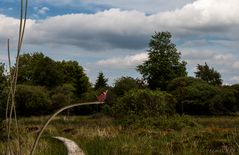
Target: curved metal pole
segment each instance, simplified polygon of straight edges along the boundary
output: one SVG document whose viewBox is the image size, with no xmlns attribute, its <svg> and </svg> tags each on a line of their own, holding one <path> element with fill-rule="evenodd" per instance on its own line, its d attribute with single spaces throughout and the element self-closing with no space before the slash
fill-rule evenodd
<svg viewBox="0 0 239 155">
<path fill-rule="evenodd" d="M 74 107 L 85 105 L 101 104 L 103 104 L 103 102 L 89 102 L 85 103 L 80 103 L 74 104 L 67 106 L 64 107 L 60 109 L 51 116 L 47 121 L 40 131 L 36 139 L 35 140 L 33 147 L 32 147 L 30 155 L 33 155 L 38 144 L 40 138 L 45 129 L 54 117 L 56 116 L 63 111 Z"/>
</svg>

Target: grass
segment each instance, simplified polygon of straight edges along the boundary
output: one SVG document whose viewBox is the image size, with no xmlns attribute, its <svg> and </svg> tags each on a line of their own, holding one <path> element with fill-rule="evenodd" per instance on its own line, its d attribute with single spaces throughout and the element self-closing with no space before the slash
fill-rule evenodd
<svg viewBox="0 0 239 155">
<path fill-rule="evenodd" d="M 62 155 L 66 153 L 66 150 L 61 150 L 58 148 L 64 148 L 62 143 L 54 139 L 49 138 L 49 136 L 62 136 L 73 140 L 89 155 L 111 155 L 118 154 L 133 155 L 131 154 L 140 155 L 147 155 L 160 154 L 164 155 L 179 154 L 191 155 L 204 154 L 236 154 L 239 150 L 238 144 L 239 140 L 239 133 L 238 129 L 239 121 L 239 116 L 231 117 L 227 116 L 219 117 L 187 117 L 192 121 L 200 125 L 191 127 L 185 127 L 180 129 L 164 128 L 162 127 L 157 129 L 153 128 L 126 127 L 118 124 L 112 118 L 101 115 L 94 115 L 92 116 L 72 116 L 64 118 L 63 116 L 55 118 L 49 126 L 44 134 L 44 138 L 40 139 L 40 144 L 37 150 L 37 154 L 57 154 Z M 27 141 L 24 150 L 30 148 L 29 144 L 31 144 L 33 139 L 42 124 L 48 117 L 32 117 L 30 118 L 22 118 L 19 120 L 23 126 L 24 130 L 20 131 L 24 134 L 28 133 L 28 137 L 22 136 L 23 140 Z M 3 140 L 0 140 L 0 151 L 3 146 Z"/>
</svg>

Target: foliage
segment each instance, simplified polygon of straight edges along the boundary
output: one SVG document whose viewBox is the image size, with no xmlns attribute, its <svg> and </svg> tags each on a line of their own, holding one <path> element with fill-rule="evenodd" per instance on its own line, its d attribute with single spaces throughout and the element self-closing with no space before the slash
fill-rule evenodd
<svg viewBox="0 0 239 155">
<path fill-rule="evenodd" d="M 19 70 L 18 83 L 25 84 L 32 84 L 37 85 L 50 87 L 54 87 L 62 84 L 63 82 L 63 75 L 61 71 L 60 73 L 60 69 L 56 62 L 42 53 L 36 53 L 32 54 L 24 54 L 20 56 Z"/>
<path fill-rule="evenodd" d="M 116 122 L 126 127 L 140 128 L 155 129 L 169 129 L 180 130 L 187 127 L 198 127 L 198 125 L 196 122 L 192 121 L 190 117 L 186 116 L 173 115 L 174 116 L 167 116 L 149 117 L 134 117 L 132 116 L 126 119 L 120 119 L 120 120 Z"/>
<path fill-rule="evenodd" d="M 180 55 L 181 55 L 177 50 L 175 46 L 175 44 L 171 43 L 171 34 L 168 32 L 161 32 L 157 33 L 156 31 L 155 35 L 153 35 L 151 40 L 150 40 L 148 53 L 149 59 L 145 61 L 142 65 L 137 66 L 137 70 L 143 75 L 143 77 L 148 83 L 150 89 L 155 89 L 159 88 L 162 90 L 166 90 L 168 83 L 173 79 L 177 77 L 186 76 L 186 62 L 184 61 L 180 62 Z"/>
<path fill-rule="evenodd" d="M 117 103 L 113 106 L 113 114 L 117 117 L 142 116 L 140 117 L 157 117 L 163 115 L 170 115 L 175 113 L 175 106 L 176 102 L 173 96 L 167 93 L 159 91 L 154 91 L 147 89 L 142 90 L 138 89 L 134 89 L 132 90 L 131 90 L 122 97 L 118 99 Z"/>
<path fill-rule="evenodd" d="M 80 98 L 83 93 L 87 92 L 90 86 L 89 80 L 84 71 L 83 67 L 79 65 L 79 63 L 75 61 L 67 61 L 57 62 L 46 56 L 42 53 L 34 53 L 32 54 L 24 54 L 20 56 L 19 73 L 18 83 L 23 84 L 30 84 L 34 85 L 45 86 L 51 89 L 58 86 L 62 86 L 65 83 L 73 84 L 73 85 L 75 89 L 75 92 Z"/>
<path fill-rule="evenodd" d="M 6 84 L 6 77 L 4 73 L 5 69 L 4 64 L 0 63 L 0 91 L 3 90 L 3 89 Z"/>
<path fill-rule="evenodd" d="M 23 116 L 40 115 L 47 114 L 51 113 L 51 102 L 45 89 L 41 87 L 37 86 L 22 85 L 18 85 L 17 87 L 16 96 L 16 106 L 17 112 L 18 114 Z"/>
<path fill-rule="evenodd" d="M 64 106 L 66 106 L 72 103 L 75 99 L 76 98 L 73 92 L 74 90 L 73 86 L 72 86 L 69 84 L 64 84 L 66 85 L 56 87 L 55 89 L 51 90 L 50 94 L 52 106 L 53 109 L 58 109 Z"/>
<path fill-rule="evenodd" d="M 33 76 L 33 83 L 36 85 L 51 87 L 55 87 L 61 85 L 63 81 L 62 76 L 62 74 L 59 69 L 57 65 L 53 60 L 48 57 L 44 57 L 43 60 L 39 61 L 35 67 L 34 69 Z"/>
<path fill-rule="evenodd" d="M 222 85 L 222 83 L 221 74 L 213 68 L 209 68 L 209 67 L 206 62 L 205 65 L 199 65 L 198 63 L 197 67 L 197 71 L 195 73 L 197 78 L 201 79 L 209 83 L 209 84 L 216 85 Z"/>
<path fill-rule="evenodd" d="M 7 94 L 6 89 L 7 82 L 7 78 L 5 74 L 4 73 L 5 69 L 4 64 L 0 63 L 0 120 L 3 116 L 4 118 L 5 110 L 6 98 Z"/>
<path fill-rule="evenodd" d="M 103 72 L 100 72 L 98 76 L 94 87 L 95 89 L 96 90 L 97 90 L 101 88 L 106 88 L 108 86 L 107 83 L 108 79 L 105 78 Z"/>
<path fill-rule="evenodd" d="M 236 101 L 236 95 L 234 91 L 232 90 L 219 87 L 211 85 L 199 79 L 197 79 L 190 77 L 180 77 L 182 78 L 177 78 L 172 81 L 171 82 L 168 87 L 168 91 L 170 92 L 176 97 L 177 101 L 177 112 L 183 114 L 199 115 L 220 114 L 229 114 L 237 111 L 238 107 Z"/>
<path fill-rule="evenodd" d="M 112 91 L 118 96 L 122 96 L 127 92 L 132 89 L 136 89 L 140 87 L 140 85 L 139 85 L 137 80 L 131 77 L 122 77 L 118 79 L 117 79 L 114 84 L 113 90 Z"/>
<path fill-rule="evenodd" d="M 89 78 L 87 76 L 84 72 L 84 70 L 82 66 L 81 67 L 77 61 L 65 61 L 63 60 L 62 62 L 58 62 L 59 67 L 60 66 L 62 74 L 63 74 L 64 83 L 68 83 L 73 84 L 75 93 L 78 97 L 82 97 L 83 94 L 87 92 L 90 88 Z"/>
</svg>

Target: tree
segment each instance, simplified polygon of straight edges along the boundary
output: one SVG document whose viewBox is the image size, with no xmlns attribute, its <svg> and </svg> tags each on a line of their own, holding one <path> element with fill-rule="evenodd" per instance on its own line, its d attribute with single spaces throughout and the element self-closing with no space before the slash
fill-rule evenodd
<svg viewBox="0 0 239 155">
<path fill-rule="evenodd" d="M 147 82 L 150 89 L 155 89 L 159 88 L 162 90 L 166 90 L 166 88 L 169 82 L 170 81 L 177 77 L 185 76 L 187 75 L 186 68 L 186 62 L 184 61 L 180 61 L 181 52 L 177 52 L 175 45 L 176 44 L 171 43 L 171 34 L 168 32 L 161 32 L 157 33 L 156 31 L 155 35 L 153 35 L 151 40 L 150 40 L 148 53 L 149 59 L 145 61 L 142 65 L 137 66 L 137 71 L 139 71 L 143 76 L 143 77 Z"/>
<path fill-rule="evenodd" d="M 94 85 L 95 90 L 98 90 L 100 88 L 106 88 L 107 87 L 107 83 L 108 79 L 105 78 L 103 72 L 100 72 L 96 81 L 95 86 Z"/>
<path fill-rule="evenodd" d="M 63 74 L 60 69 L 56 62 L 50 58 L 48 57 L 44 57 L 42 60 L 38 61 L 34 69 L 34 71 L 32 75 L 33 80 L 32 78 L 34 84 L 37 85 L 45 86 L 50 87 L 55 87 L 63 84 Z"/>
<path fill-rule="evenodd" d="M 41 53 L 35 53 L 31 54 L 24 54 L 20 56 L 19 69 L 18 83 L 21 84 L 30 84 L 44 86 L 50 87 L 54 87 L 60 85 L 62 85 L 63 81 L 63 73 L 61 72 L 61 68 L 55 61 Z"/>
<path fill-rule="evenodd" d="M 113 84 L 115 85 L 113 89 L 113 92 L 118 96 L 122 96 L 127 92 L 132 89 L 136 89 L 140 88 L 140 85 L 139 85 L 137 80 L 131 77 L 122 77 L 118 79 L 117 79 L 115 83 Z"/>
<path fill-rule="evenodd" d="M 222 81 L 220 73 L 217 71 L 213 69 L 215 68 L 209 68 L 209 67 L 206 62 L 205 65 L 199 65 L 198 63 L 197 67 L 197 71 L 195 73 L 197 78 L 201 79 L 205 81 L 210 84 L 215 85 L 222 85 Z"/>
</svg>

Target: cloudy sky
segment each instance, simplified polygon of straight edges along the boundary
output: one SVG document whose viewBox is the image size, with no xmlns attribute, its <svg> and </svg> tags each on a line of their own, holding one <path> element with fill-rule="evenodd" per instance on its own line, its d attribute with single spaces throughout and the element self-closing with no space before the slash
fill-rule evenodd
<svg viewBox="0 0 239 155">
<path fill-rule="evenodd" d="M 117 77 L 126 76 L 141 77 L 135 70 L 135 67 L 147 59 L 147 54 L 146 52 L 150 38 L 156 31 L 168 31 L 172 33 L 173 37 L 173 42 L 177 45 L 177 49 L 182 53 L 182 60 L 188 61 L 187 68 L 189 75 L 194 76 L 195 68 L 197 64 L 203 64 L 207 62 L 209 66 L 213 67 L 221 73 L 225 84 L 239 83 L 239 9 L 239 0 L 135 0 L 34 0 L 30 0 L 29 9 L 29 16 L 24 43 L 23 52 L 42 52 L 48 56 L 56 60 L 77 60 L 85 69 L 93 84 L 99 71 L 103 71 L 111 84 Z M 19 6 L 20 0 L 0 0 L 0 62 L 6 62 L 6 44 L 7 38 L 11 38 L 12 50 L 14 51 L 16 44 L 18 29 Z"/>
</svg>

